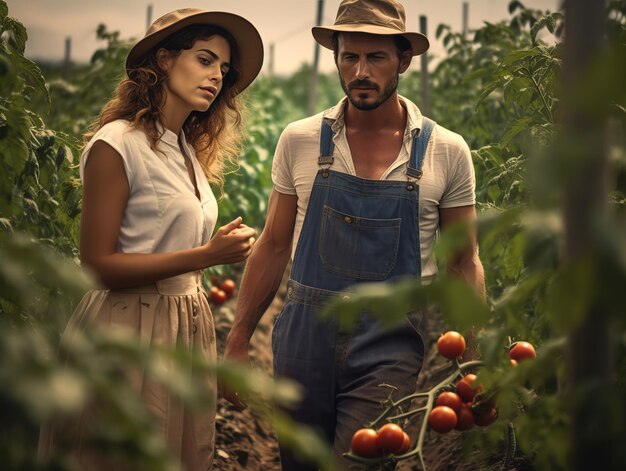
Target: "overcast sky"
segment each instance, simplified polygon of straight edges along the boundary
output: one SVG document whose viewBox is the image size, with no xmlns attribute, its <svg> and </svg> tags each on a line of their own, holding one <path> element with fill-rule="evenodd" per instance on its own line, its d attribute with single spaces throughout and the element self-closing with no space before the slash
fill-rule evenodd
<svg viewBox="0 0 626 471">
<path fill-rule="evenodd" d="M 95 50 L 104 45 L 96 40 L 95 33 L 98 23 L 103 23 L 112 31 L 120 31 L 123 38 L 139 38 L 145 33 L 148 5 L 152 5 L 152 20 L 175 8 L 194 7 L 210 10 L 233 12 L 245 17 L 257 27 L 264 41 L 266 53 L 264 71 L 268 69 L 269 45 L 274 44 L 274 71 L 279 74 L 290 74 L 303 63 L 312 61 L 314 44 L 310 31 L 315 22 L 318 0 L 68 0 L 7 0 L 10 16 L 15 17 L 27 27 L 29 37 L 26 50 L 27 56 L 34 59 L 59 60 L 63 59 L 65 38 L 72 37 L 72 59 L 76 62 L 87 62 Z M 460 31 L 462 26 L 462 0 L 403 0 L 407 16 L 407 31 L 419 31 L 419 15 L 426 15 L 428 20 L 428 35 L 431 41 L 431 53 L 440 57 L 443 52 L 442 44 L 435 40 L 434 33 L 439 22 L 449 24 L 455 31 Z M 466 0 L 469 5 L 469 29 L 480 27 L 485 21 L 496 22 L 509 17 L 508 10 L 509 0 Z M 532 8 L 554 11 L 562 3 L 558 0 L 522 0 L 523 4 Z M 323 24 L 333 24 L 340 0 L 324 0 Z M 324 72 L 335 70 L 331 52 L 321 48 L 320 69 Z M 420 61 L 414 61 L 412 67 L 417 67 Z"/>
</svg>

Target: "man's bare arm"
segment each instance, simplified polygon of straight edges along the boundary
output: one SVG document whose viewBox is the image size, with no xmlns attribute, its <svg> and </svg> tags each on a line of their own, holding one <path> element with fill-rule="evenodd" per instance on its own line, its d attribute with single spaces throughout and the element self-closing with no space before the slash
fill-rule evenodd
<svg viewBox="0 0 626 471">
<path fill-rule="evenodd" d="M 482 299 L 486 299 L 484 274 L 484 270 L 478 254 L 478 249 L 476 229 L 476 213 L 474 205 L 468 206 L 440 209 L 440 227 L 443 232 L 451 226 L 458 224 L 467 224 L 467 242 L 462 249 L 455 253 L 449 261 L 447 268 L 448 275 L 462 279 L 477 292 Z"/>
<path fill-rule="evenodd" d="M 248 363 L 248 349 L 250 340 L 261 318 L 271 303 L 280 285 L 285 269 L 290 258 L 297 207 L 297 196 L 282 194 L 273 189 L 269 202 L 265 227 L 253 249 L 246 266 L 238 297 L 235 319 L 227 339 L 224 359 Z M 222 389 L 222 396 L 239 408 L 245 407 L 234 392 Z"/>
<path fill-rule="evenodd" d="M 442 232 L 456 224 L 465 224 L 467 231 L 467 238 L 465 246 L 451 257 L 448 264 L 447 269 L 448 275 L 454 277 L 464 280 L 470 287 L 474 288 L 478 295 L 484 300 L 486 300 L 486 295 L 484 275 L 484 270 L 478 254 L 478 249 L 476 229 L 476 215 L 475 208 L 473 205 L 453 208 L 444 208 L 440 209 L 440 225 Z M 475 349 L 475 333 L 473 328 L 465 333 L 468 348 L 463 356 L 463 361 L 475 360 L 477 356 Z"/>
</svg>

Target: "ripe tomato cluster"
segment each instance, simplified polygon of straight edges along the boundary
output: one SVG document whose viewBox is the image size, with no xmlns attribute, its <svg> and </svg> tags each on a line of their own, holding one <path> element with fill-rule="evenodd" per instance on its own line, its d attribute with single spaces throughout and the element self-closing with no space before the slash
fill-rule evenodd
<svg viewBox="0 0 626 471">
<path fill-rule="evenodd" d="M 437 343 L 438 353 L 450 360 L 452 370 L 446 378 L 427 392 L 417 392 L 396 400 L 390 396 L 385 411 L 367 428 L 360 429 L 353 435 L 351 443 L 351 452 L 343 453 L 347 458 L 367 465 L 375 463 L 380 466 L 387 462 L 391 463 L 417 456 L 423 464 L 423 452 L 424 434 L 429 428 L 440 433 L 447 433 L 454 429 L 464 431 L 476 426 L 485 427 L 495 422 L 498 416 L 494 391 L 483 391 L 484 387 L 477 382 L 477 376 L 470 372 L 485 365 L 481 360 L 460 360 L 467 347 L 465 339 L 459 332 L 451 331 L 442 334 Z M 417 439 L 410 453 L 411 440 L 401 427 L 388 421 L 423 413 L 423 422 Z M 528 342 L 509 340 L 508 352 L 510 360 L 513 365 L 536 357 L 535 348 Z M 427 405 L 407 411 L 403 408 L 409 401 L 420 400 L 427 398 Z"/>
<path fill-rule="evenodd" d="M 476 374 L 467 374 L 456 383 L 453 391 L 444 391 L 436 398 L 435 405 L 428 417 L 428 422 L 431 428 L 440 433 L 446 433 L 454 429 L 462 431 L 470 429 L 475 425 L 482 426 L 487 426 L 493 423 L 497 417 L 497 411 L 494 398 L 476 400 L 476 395 L 484 390 L 481 384 L 475 385 Z M 460 333 L 453 331 L 448 331 L 441 335 L 437 343 L 438 351 L 443 357 L 453 360 L 462 355 L 466 348 L 466 341 Z M 529 342 L 519 341 L 509 345 L 509 357 L 512 365 L 516 366 L 518 362 L 536 358 L 535 348 Z"/>
<path fill-rule="evenodd" d="M 482 391 L 482 385 L 474 386 L 476 375 L 472 374 L 467 374 L 456 383 L 456 391 L 444 391 L 437 398 L 434 407 L 428 417 L 429 424 L 432 429 L 440 433 L 446 433 L 454 429 L 461 431 L 470 430 L 474 425 L 487 426 L 493 423 L 497 417 L 497 411 L 494 400 L 476 402 L 476 395 Z"/>
<path fill-rule="evenodd" d="M 222 281 L 217 275 L 213 275 L 211 278 L 212 287 L 210 288 L 209 295 L 211 301 L 214 305 L 219 306 L 232 297 L 236 289 L 236 283 L 231 279 L 226 279 Z"/>
<path fill-rule="evenodd" d="M 352 452 L 356 455 L 365 458 L 376 458 L 392 454 L 397 455 L 405 454 L 410 449 L 411 443 L 410 437 L 399 425 L 392 423 L 387 423 L 377 431 L 371 428 L 363 428 L 356 431 L 352 437 L 351 446 Z"/>
</svg>

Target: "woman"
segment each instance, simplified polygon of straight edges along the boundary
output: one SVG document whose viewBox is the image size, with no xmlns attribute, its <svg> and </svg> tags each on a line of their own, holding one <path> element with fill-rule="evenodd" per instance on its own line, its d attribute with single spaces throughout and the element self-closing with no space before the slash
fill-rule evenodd
<svg viewBox="0 0 626 471">
<path fill-rule="evenodd" d="M 160 346 L 184 346 L 212 363 L 217 360 L 213 320 L 201 282 L 201 270 L 212 265 L 240 262 L 249 255 L 256 233 L 238 218 L 212 233 L 217 219 L 217 204 L 208 181 L 221 185 L 223 163 L 236 160 L 242 139 L 240 114 L 235 97 L 254 80 L 263 62 L 263 45 L 257 30 L 246 20 L 234 14 L 182 8 L 165 15 L 153 23 L 144 37 L 131 49 L 126 62 L 127 77 L 119 84 L 114 98 L 104 107 L 81 157 L 80 170 L 84 189 L 80 244 L 82 262 L 94 272 L 106 289 L 90 290 L 70 319 L 64 338 L 87 325 L 130 332 L 141 341 Z M 158 430 L 186 470 L 208 470 L 213 458 L 216 395 L 215 378 L 211 378 L 212 410 L 185 412 L 162 386 L 145 379 L 142 371 L 130 371 L 130 381 L 155 416 Z M 119 469 L 118 463 L 110 463 L 110 458 L 89 449 L 83 443 L 93 411 L 83 413 L 72 454 L 81 469 Z M 60 426 L 43 428 L 39 447 L 44 452 L 62 441 Z"/>
</svg>

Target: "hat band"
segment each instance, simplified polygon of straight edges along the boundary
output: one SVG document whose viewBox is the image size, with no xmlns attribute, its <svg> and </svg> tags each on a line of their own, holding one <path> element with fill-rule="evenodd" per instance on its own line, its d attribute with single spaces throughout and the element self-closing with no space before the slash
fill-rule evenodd
<svg viewBox="0 0 626 471">
<path fill-rule="evenodd" d="M 403 34 L 406 30 L 400 25 L 389 22 L 380 22 L 370 21 L 366 23 L 359 21 L 344 21 L 340 20 L 335 22 L 334 26 L 355 25 L 361 26 L 365 27 L 370 26 L 382 27 L 386 29 L 393 29 L 398 31 Z"/>
</svg>

